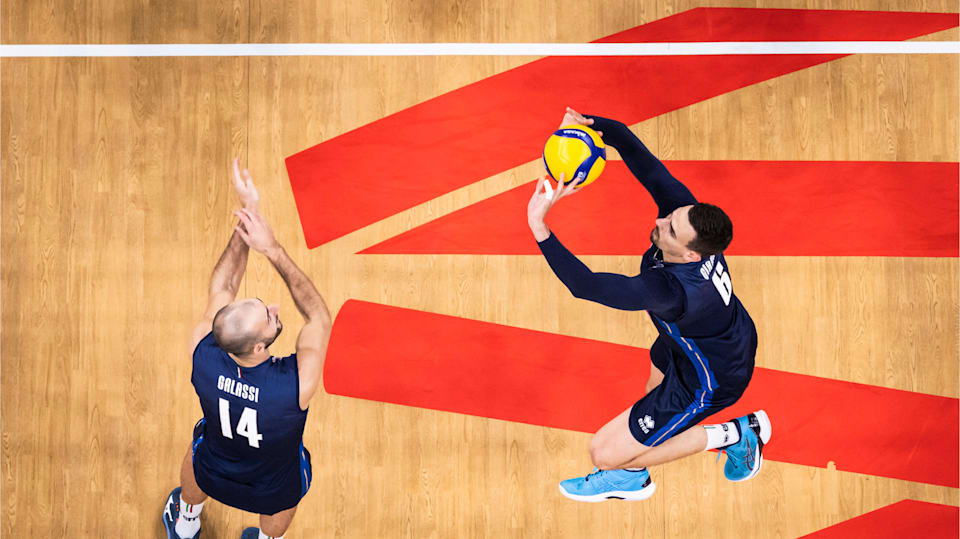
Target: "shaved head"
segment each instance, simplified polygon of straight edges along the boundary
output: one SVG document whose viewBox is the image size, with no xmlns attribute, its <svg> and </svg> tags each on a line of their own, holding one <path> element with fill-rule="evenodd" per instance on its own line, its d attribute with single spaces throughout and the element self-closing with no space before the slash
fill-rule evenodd
<svg viewBox="0 0 960 539">
<path fill-rule="evenodd" d="M 271 324 L 271 314 L 268 308 L 259 299 L 245 299 L 228 304 L 219 310 L 213 319 L 213 336 L 218 346 L 223 350 L 237 356 L 244 356 L 251 353 L 258 343 L 263 343 L 265 348 L 270 346 L 279 334 L 282 327 L 277 317 L 275 323 Z"/>
<path fill-rule="evenodd" d="M 229 353 L 236 355 L 245 355 L 251 352 L 259 338 L 251 306 L 246 302 L 235 302 L 225 306 L 218 311 L 213 322 L 213 330 L 214 338 L 220 348 Z"/>
</svg>

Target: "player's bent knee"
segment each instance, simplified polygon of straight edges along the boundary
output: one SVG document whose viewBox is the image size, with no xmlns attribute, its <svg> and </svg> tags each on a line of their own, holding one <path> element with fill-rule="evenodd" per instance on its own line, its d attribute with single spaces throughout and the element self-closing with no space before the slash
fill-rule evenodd
<svg viewBox="0 0 960 539">
<path fill-rule="evenodd" d="M 608 469 L 616 467 L 621 464 L 616 457 L 614 452 L 598 443 L 596 444 L 592 442 L 590 448 L 590 456 L 594 466 L 601 469 Z"/>
</svg>

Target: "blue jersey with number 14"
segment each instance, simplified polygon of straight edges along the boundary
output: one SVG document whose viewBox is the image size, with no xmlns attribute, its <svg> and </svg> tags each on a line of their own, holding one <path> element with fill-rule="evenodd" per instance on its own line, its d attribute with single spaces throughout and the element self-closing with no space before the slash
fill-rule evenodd
<svg viewBox="0 0 960 539">
<path fill-rule="evenodd" d="M 252 368 L 241 367 L 218 346 L 211 333 L 201 340 L 193 353 L 193 369 L 191 381 L 200 400 L 204 416 L 202 437 L 195 443 L 194 466 L 198 483 L 202 489 L 206 486 L 212 490 L 227 493 L 234 489 L 255 491 L 259 496 L 287 498 L 295 505 L 306 489 L 300 476 L 305 455 L 302 439 L 307 413 L 299 407 L 299 381 L 296 354 L 281 358 L 271 358 Z M 216 492 L 206 492 L 217 499 Z"/>
</svg>

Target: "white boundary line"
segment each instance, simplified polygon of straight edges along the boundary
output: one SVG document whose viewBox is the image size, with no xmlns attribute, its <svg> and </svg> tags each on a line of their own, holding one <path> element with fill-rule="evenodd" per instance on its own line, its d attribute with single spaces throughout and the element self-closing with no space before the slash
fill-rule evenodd
<svg viewBox="0 0 960 539">
<path fill-rule="evenodd" d="M 473 56 L 656 56 L 725 55 L 828 54 L 960 54 L 960 41 L 806 41 L 802 42 L 715 42 L 675 43 L 456 43 L 400 43 L 394 44 L 328 43 L 256 44 L 140 44 L 70 45 L 0 45 L 0 57 L 173 57 L 196 56 Z"/>
</svg>

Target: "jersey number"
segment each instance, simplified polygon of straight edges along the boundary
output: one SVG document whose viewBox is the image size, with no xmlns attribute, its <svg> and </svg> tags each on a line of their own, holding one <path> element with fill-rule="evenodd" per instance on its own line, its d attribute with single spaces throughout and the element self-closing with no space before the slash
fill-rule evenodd
<svg viewBox="0 0 960 539">
<path fill-rule="evenodd" d="M 259 448 L 259 443 L 263 436 L 258 433 L 257 424 L 257 414 L 256 410 L 248 407 L 244 407 L 239 420 L 236 430 L 238 434 L 247 437 L 250 447 Z M 219 398 L 220 421 L 223 436 L 230 439 L 233 439 L 230 421 L 229 406 L 229 402 L 225 399 Z"/>
<path fill-rule="evenodd" d="M 732 282 L 729 273 L 725 272 L 722 264 L 717 262 L 715 271 L 712 275 L 712 281 L 720 294 L 726 306 L 729 305 L 732 294 Z"/>
</svg>

